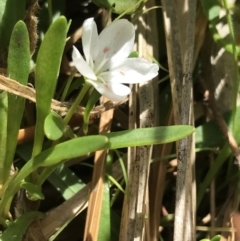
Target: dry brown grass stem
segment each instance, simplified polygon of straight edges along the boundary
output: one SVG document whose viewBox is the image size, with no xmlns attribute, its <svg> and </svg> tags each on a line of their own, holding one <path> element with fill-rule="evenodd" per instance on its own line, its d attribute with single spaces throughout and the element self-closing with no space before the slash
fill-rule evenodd
<svg viewBox="0 0 240 241">
<path fill-rule="evenodd" d="M 149 216 L 148 186 L 149 174 L 150 160 L 152 156 L 152 146 L 144 146 L 136 148 L 136 155 L 134 149 L 129 150 L 131 154 L 129 154 L 128 167 L 129 179 L 124 202 L 124 206 L 122 216 L 122 221 L 120 239 L 122 241 L 131 241 L 150 240 L 150 229 L 148 216 Z M 158 50 L 157 25 L 156 23 L 157 19 L 155 10 L 143 15 L 139 18 L 136 24 L 137 44 L 137 49 L 140 57 L 149 58 L 148 55 L 156 57 Z M 144 84 L 140 84 L 138 89 L 139 103 L 139 116 L 131 117 L 134 112 L 136 115 L 136 110 L 131 110 L 136 106 L 130 107 L 131 123 L 139 122 L 139 127 L 141 128 L 153 126 L 155 125 L 155 115 L 154 104 L 156 97 L 157 81 L 154 80 Z M 149 0 L 146 4 L 146 9 L 156 5 L 155 0 Z M 137 121 L 133 121 L 136 117 Z"/>
<path fill-rule="evenodd" d="M 166 39 L 168 60 L 172 94 L 174 116 L 175 124 L 192 124 L 193 119 L 192 80 L 192 75 L 194 56 L 193 57 L 194 45 L 194 36 L 196 9 L 196 0 L 183 0 L 179 1 L 169 0 L 162 0 Z M 178 160 L 177 185 L 176 190 L 176 201 L 174 227 L 174 241 L 184 240 L 189 241 L 195 240 L 195 198 L 194 175 L 194 160 L 193 135 L 178 142 L 177 148 Z"/>
<path fill-rule="evenodd" d="M 167 159 L 164 161 L 157 162 L 151 164 L 150 178 L 149 183 L 149 196 L 150 201 L 149 205 L 150 211 L 150 235 L 151 241 L 158 241 L 160 221 L 159 217 L 163 216 L 162 215 L 162 203 L 165 187 L 167 168 L 170 164 Z M 154 146 L 153 153 L 153 158 L 155 158 L 168 155 L 170 154 L 172 149 L 173 143 L 169 143 L 164 145 Z M 166 126 L 171 125 L 173 125 L 174 121 L 173 119 L 172 106 L 171 109 L 168 114 L 168 116 L 166 122 Z M 160 112 L 161 114 L 161 109 Z"/>
<path fill-rule="evenodd" d="M 5 75 L 0 75 L 0 89 L 29 100 L 33 102 L 36 102 L 36 92 L 33 88 L 26 86 L 25 86 L 10 78 L 3 76 Z M 108 101 L 102 105 L 93 108 L 91 112 L 91 117 L 97 116 L 102 113 L 106 111 L 114 108 L 126 102 L 127 100 L 126 98 L 125 100 L 120 102 L 114 103 L 110 101 Z M 54 99 L 53 98 L 51 105 L 52 110 L 59 112 L 61 115 L 65 115 L 71 107 L 71 103 L 69 102 L 61 102 Z M 84 107 L 79 106 L 76 111 L 77 114 L 83 116 L 85 109 Z"/>
<path fill-rule="evenodd" d="M 88 208 L 86 220 L 84 236 L 84 241 L 98 241 L 98 234 L 102 209 L 102 204 L 104 188 L 104 184 L 106 176 L 105 172 L 106 170 L 106 162 L 107 150 L 100 150 L 95 153 L 94 164 L 94 168 L 92 180 L 91 185 L 90 195 Z M 99 127 L 99 133 L 105 133 L 110 132 L 113 115 L 113 110 L 108 110 L 101 115 Z M 107 102 L 106 98 L 103 102 Z"/>
</svg>

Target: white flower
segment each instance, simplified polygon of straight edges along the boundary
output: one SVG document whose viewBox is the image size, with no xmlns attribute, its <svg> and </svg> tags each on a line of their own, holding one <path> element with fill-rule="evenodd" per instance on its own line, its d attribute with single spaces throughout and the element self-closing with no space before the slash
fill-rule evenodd
<svg viewBox="0 0 240 241">
<path fill-rule="evenodd" d="M 153 64 L 141 58 L 128 58 L 129 54 L 132 52 L 135 38 L 135 32 L 133 24 L 124 19 L 116 20 L 108 26 L 98 35 L 96 23 L 93 18 L 88 18 L 83 24 L 82 43 L 85 60 L 74 45 L 72 54 L 73 64 L 77 69 L 85 78 L 85 80 L 94 86 L 99 93 L 113 101 L 119 101 L 124 99 L 131 92 L 130 88 L 122 83 L 141 83 L 150 80 L 156 76 L 157 76 L 159 68 L 157 64 Z"/>
</svg>

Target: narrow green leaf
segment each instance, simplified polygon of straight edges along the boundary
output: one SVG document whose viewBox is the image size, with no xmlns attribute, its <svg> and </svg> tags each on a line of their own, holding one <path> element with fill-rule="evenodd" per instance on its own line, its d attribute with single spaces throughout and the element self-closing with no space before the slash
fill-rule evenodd
<svg viewBox="0 0 240 241">
<path fill-rule="evenodd" d="M 20 0 L 1 0 L 0 3 L 0 44 L 0 54 L 1 54 L 7 51 L 7 48 L 9 44 L 12 31 L 15 25 L 19 20 L 23 20 L 25 14 L 26 8 L 25 10 L 26 5 L 26 1 L 24 0 L 18 1 Z"/>
<path fill-rule="evenodd" d="M 48 177 L 48 181 L 61 193 L 63 198 L 66 200 L 67 200 L 75 194 L 85 186 L 85 183 L 78 178 L 75 174 L 74 172 L 73 172 L 63 164 L 62 164 Z"/>
<path fill-rule="evenodd" d="M 118 240 L 119 238 L 120 228 L 121 222 L 121 218 L 119 214 L 118 212 L 117 214 L 117 210 L 111 209 L 111 236 L 112 240 Z"/>
<path fill-rule="evenodd" d="M 61 143 L 46 150 L 42 152 L 38 155 L 30 159 L 26 164 L 20 171 L 19 174 L 25 166 L 31 167 L 31 172 L 29 169 L 28 172 L 30 173 L 38 167 L 46 167 L 54 165 L 59 163 L 63 160 L 65 160 L 79 156 L 85 155 L 96 150 L 107 149 L 108 145 L 108 138 L 105 136 L 101 135 L 98 135 L 94 136 L 89 136 L 77 138 Z"/>
<path fill-rule="evenodd" d="M 39 200 L 43 200 L 45 198 L 39 187 L 40 186 L 35 185 L 32 183 L 26 182 L 22 182 L 20 185 L 20 187 L 25 189 L 27 191 L 27 195 L 30 200 L 34 201 Z"/>
<path fill-rule="evenodd" d="M 101 212 L 99 229 L 98 236 L 98 241 L 111 241 L 111 214 L 110 209 L 111 211 L 110 196 L 110 184 L 108 179 L 106 175 L 105 174 L 104 181 L 103 196 L 102 200 L 99 200 L 99 202 L 102 202 Z M 112 155 L 110 154 L 107 155 L 106 164 L 106 168 L 105 173 L 111 173 L 112 159 Z"/>
<path fill-rule="evenodd" d="M 59 144 L 48 149 L 42 152 L 38 155 L 30 159 L 26 164 L 19 172 L 16 178 L 18 178 L 25 172 L 29 173 L 23 175 L 22 180 L 34 170 L 39 167 L 45 167 L 54 165 L 59 163 L 64 160 L 84 155 L 90 152 L 107 149 L 113 149 L 131 146 L 137 146 L 157 144 L 161 144 L 175 141 L 185 137 L 193 133 L 194 129 L 192 126 L 181 126 L 156 127 L 137 129 L 126 131 L 122 131 L 113 133 L 109 133 L 104 135 L 95 135 L 76 138 Z"/>
<path fill-rule="evenodd" d="M 30 66 L 30 47 L 28 31 L 26 26 L 24 22 L 20 20 L 14 27 L 11 37 L 8 55 L 8 76 L 13 79 L 24 85 L 27 85 Z M 7 181 L 14 156 L 17 143 L 17 139 L 18 133 L 21 123 L 24 110 L 25 103 L 25 99 L 8 93 L 8 120 L 7 133 L 8 131 L 7 146 L 5 164 L 4 180 Z"/>
<path fill-rule="evenodd" d="M 0 3 L 0 19 L 1 21 L 0 22 L 2 22 L 2 20 L 4 13 L 7 0 L 1 0 Z"/>
<path fill-rule="evenodd" d="M 107 181 L 105 181 L 104 184 L 103 199 L 101 200 L 102 202 L 102 206 L 101 213 L 99 230 L 98 237 L 98 241 L 111 241 L 111 222 L 110 203 L 110 190 L 109 185 Z"/>
<path fill-rule="evenodd" d="M 181 126 L 155 127 L 149 128 L 137 129 L 106 134 L 104 135 L 96 135 L 77 138 L 61 143 L 46 150 L 35 156 L 28 161 L 10 183 L 2 200 L 0 200 L 0 215 L 4 216 L 8 213 L 12 199 L 16 192 L 18 191 L 21 181 L 38 168 L 52 166 L 60 163 L 65 160 L 79 156 L 83 156 L 90 152 L 107 149 L 113 149 L 131 146 L 137 146 L 159 144 L 167 143 L 175 141 L 185 137 L 193 133 L 194 129 L 192 126 L 187 126 L 183 125 Z"/>
<path fill-rule="evenodd" d="M 110 181 L 110 185 L 112 182 L 113 186 L 114 184 L 118 190 L 124 193 L 125 193 L 125 191 L 119 182 L 112 176 L 108 174 L 105 174 L 109 181 Z"/>
<path fill-rule="evenodd" d="M 55 169 L 47 178 L 50 183 L 61 193 L 63 198 L 66 200 L 68 199 L 75 194 L 81 189 L 85 186 L 85 183 L 76 176 L 76 174 L 63 164 L 61 164 L 56 168 L 55 166 Z M 28 161 L 31 157 L 30 153 L 32 149 L 32 145 L 28 143 L 24 143 L 26 144 L 19 145 L 17 149 L 17 153 L 24 161 Z M 40 187 L 39 179 L 44 173 L 47 169 L 45 168 L 41 173 L 36 184 Z"/>
<path fill-rule="evenodd" d="M 109 142 L 110 144 L 109 149 L 115 149 L 134 146 L 152 145 L 157 144 L 162 144 L 176 141 L 181 139 L 193 133 L 195 129 L 191 126 L 183 125 L 180 125 L 176 126 L 166 126 L 147 128 L 127 130 L 125 131 L 115 132 L 104 134 L 109 138 Z"/>
<path fill-rule="evenodd" d="M 9 226 L 4 232 L 0 238 L 0 241 L 22 241 L 23 235 L 25 234 L 28 227 L 31 223 L 33 220 L 43 218 L 44 216 L 44 214 L 40 212 L 35 211 L 33 212 L 28 212 L 24 214 L 17 219 L 11 224 Z"/>
<path fill-rule="evenodd" d="M 31 158 L 22 168 L 16 176 L 12 179 L 7 188 L 2 199 L 0 201 L 0 216 L 7 216 L 9 211 L 12 200 L 16 192 L 19 190 L 21 181 L 23 180 L 30 174 L 40 167 L 47 167 L 62 163 L 61 161 L 76 157 L 85 155 L 88 153 L 103 149 L 107 149 L 108 143 L 108 138 L 105 136 L 99 135 L 97 136 L 89 136 L 77 138 L 64 142 L 50 148 Z"/>
<path fill-rule="evenodd" d="M 0 134 L 0 176 L 0 187 L 3 188 L 4 183 L 5 165 L 6 148 L 7 138 L 7 128 L 8 102 L 7 92 L 0 92 Z M 2 195 L 2 191 L 4 190 L 0 189 L 0 198 Z"/>
<path fill-rule="evenodd" d="M 50 112 L 45 119 L 44 124 L 44 132 L 47 138 L 51 140 L 57 140 L 62 137 L 65 125 L 63 120 L 61 116 L 54 112 Z"/>
<path fill-rule="evenodd" d="M 37 122 L 36 127 L 34 143 L 33 156 L 34 156 L 41 152 L 44 135 L 44 131 L 43 129 L 45 117 L 49 114 L 50 110 L 51 101 L 53 97 L 55 90 L 60 67 L 63 52 L 67 33 L 68 27 L 67 21 L 65 17 L 60 17 L 52 24 L 47 32 L 43 41 L 41 45 L 37 56 L 35 81 L 36 93 Z"/>
</svg>

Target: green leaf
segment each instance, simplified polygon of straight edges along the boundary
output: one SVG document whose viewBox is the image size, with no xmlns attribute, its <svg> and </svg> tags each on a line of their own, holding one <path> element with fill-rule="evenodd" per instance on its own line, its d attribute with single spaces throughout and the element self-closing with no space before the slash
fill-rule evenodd
<svg viewBox="0 0 240 241">
<path fill-rule="evenodd" d="M 221 237 L 221 235 L 217 235 L 215 236 L 210 240 L 213 241 L 220 241 Z"/>
<path fill-rule="evenodd" d="M 52 24 L 47 32 L 43 41 L 40 47 L 37 58 L 36 67 L 35 83 L 36 91 L 36 98 L 37 118 L 35 135 L 33 152 L 33 156 L 34 156 L 41 152 L 44 135 L 44 129 L 43 131 L 45 117 L 49 114 L 50 110 L 51 101 L 53 97 L 55 90 L 61 62 L 63 52 L 65 44 L 68 27 L 67 21 L 65 17 L 60 17 Z"/>
<path fill-rule="evenodd" d="M 167 143 L 175 141 L 185 137 L 193 133 L 194 129 L 192 126 L 181 125 L 179 126 L 157 127 L 137 129 L 106 134 L 104 135 L 95 135 L 76 138 L 59 144 L 52 147 L 31 158 L 23 167 L 10 183 L 5 192 L 4 196 L 0 202 L 0 215 L 4 216 L 8 213 L 12 199 L 16 192 L 18 191 L 21 181 L 38 168 L 52 166 L 60 163 L 65 160 L 76 157 L 86 155 L 87 153 L 99 150 L 113 149 L 131 146 L 137 146 L 159 144 Z"/>
<path fill-rule="evenodd" d="M 203 10 L 205 14 L 209 21 L 209 28 L 211 31 L 214 41 L 224 48 L 227 51 L 231 53 L 233 53 L 233 49 L 232 45 L 235 44 L 230 41 L 223 38 L 219 33 L 216 27 L 217 24 L 219 19 L 221 7 L 220 2 L 217 0 L 210 0 L 212 1 L 206 0 L 201 0 Z M 237 46 L 235 46 L 238 56 L 240 53 L 240 48 Z"/>
<path fill-rule="evenodd" d="M 38 186 L 33 184 L 33 183 L 26 182 L 22 182 L 20 185 L 20 187 L 25 189 L 27 192 L 27 196 L 30 200 L 34 201 L 39 200 L 43 200 L 45 198 L 42 192 L 41 193 L 41 189 Z"/>
<path fill-rule="evenodd" d="M 8 76 L 11 78 L 24 85 L 27 85 L 29 72 L 30 68 L 30 47 L 28 31 L 26 26 L 24 22 L 20 20 L 14 27 L 11 37 L 8 55 Z M 4 180 L 7 181 L 15 153 L 17 142 L 18 133 L 21 123 L 25 105 L 25 99 L 12 94 L 8 94 L 8 120 L 7 133 L 8 131 L 5 165 Z"/>
<path fill-rule="evenodd" d="M 74 172 L 73 172 L 63 164 L 62 164 L 48 177 L 48 181 L 61 193 L 63 198 L 66 200 L 67 200 L 75 194 L 85 186 L 85 183 L 78 178 L 75 174 Z"/>
<path fill-rule="evenodd" d="M 13 29 L 18 20 L 23 20 L 25 14 L 26 8 L 25 10 L 26 4 L 25 0 L 20 0 L 22 1 L 16 0 L 1 0 L 0 3 L 0 50 L 0 54 L 1 54 L 7 51 L 7 48 L 9 44 L 11 34 Z"/>
<path fill-rule="evenodd" d="M 108 179 L 106 175 L 104 177 L 103 197 L 101 201 L 100 199 L 99 202 L 102 201 L 101 210 L 100 222 L 98 236 L 98 241 L 111 241 L 111 214 L 110 209 L 111 211 L 110 196 L 110 184 Z M 112 161 L 112 157 L 109 153 L 107 156 L 106 162 L 106 166 L 105 169 L 106 169 L 105 173 L 110 173 L 111 171 Z"/>
<path fill-rule="evenodd" d="M 195 129 L 191 126 L 183 125 L 180 125 L 176 126 L 166 126 L 147 128 L 127 130 L 125 131 L 115 132 L 104 134 L 109 138 L 109 142 L 110 144 L 109 149 L 116 149 L 125 147 L 140 146 L 147 145 L 162 144 L 176 141 L 181 139 L 193 133 Z"/>
<path fill-rule="evenodd" d="M 98 241 L 111 241 L 111 222 L 110 203 L 110 189 L 109 185 L 107 181 L 105 181 L 104 184 L 103 197 L 101 201 L 102 201 L 101 213 L 99 230 L 98 237 Z"/>
<path fill-rule="evenodd" d="M 0 16 L 1 22 L 4 14 L 4 13 L 6 5 L 7 0 L 1 0 L 0 3 Z"/>
<path fill-rule="evenodd" d="M 20 188 L 20 183 L 30 174 L 40 167 L 47 167 L 59 164 L 64 160 L 69 160 L 67 159 L 85 155 L 88 153 L 103 149 L 107 149 L 108 143 L 108 138 L 104 136 L 99 135 L 97 136 L 89 136 L 77 138 L 61 143 L 50 148 L 31 158 L 22 168 L 19 172 L 10 182 L 5 192 L 3 197 L 0 201 L 0 216 L 7 216 L 9 211 L 12 200 L 15 194 Z"/>
<path fill-rule="evenodd" d="M 119 238 L 120 229 L 121 223 L 121 217 L 120 217 L 118 212 L 117 211 L 117 210 L 112 209 L 111 212 L 111 236 L 112 240 L 118 240 Z"/>
<path fill-rule="evenodd" d="M 221 237 L 221 235 L 218 235 L 214 236 L 211 240 L 209 239 L 202 239 L 199 241 L 220 241 Z"/>
<path fill-rule="evenodd" d="M 36 219 L 40 219 L 44 217 L 44 214 L 40 212 L 35 211 L 33 212 L 28 212 L 24 214 L 17 219 L 11 224 L 9 226 L 4 232 L 0 238 L 0 241 L 22 241 L 23 235 L 25 234 L 28 227 L 31 223 L 32 221 Z"/>
<path fill-rule="evenodd" d="M 126 131 L 114 132 L 101 135 L 93 135 L 82 137 L 77 138 L 61 143 L 46 150 L 42 152 L 38 155 L 29 160 L 24 167 L 20 170 L 19 174 L 24 170 L 26 165 L 32 169 L 27 171 L 30 173 L 38 167 L 45 167 L 57 164 L 61 161 L 79 156 L 85 155 L 90 152 L 107 149 L 114 149 L 132 146 L 140 146 L 147 145 L 160 144 L 172 142 L 183 138 L 193 133 L 194 129 L 192 126 L 182 125 L 178 126 L 158 127 L 136 129 Z"/>
<path fill-rule="evenodd" d="M 128 57 L 129 58 L 138 58 L 139 57 L 139 53 L 136 51 L 132 51 Z"/>
<path fill-rule="evenodd" d="M 211 121 L 196 128 L 196 146 L 197 148 L 216 147 L 222 146 L 225 142 L 226 141 L 223 134 L 218 126 L 215 121 Z"/>
<path fill-rule="evenodd" d="M 44 124 L 44 132 L 48 139 L 52 140 L 56 140 L 62 137 L 65 125 L 63 120 L 61 116 L 54 112 L 50 112 L 45 119 Z"/>
<path fill-rule="evenodd" d="M 220 4 L 218 0 L 210 0 L 212 1 L 206 0 L 201 0 L 203 10 L 208 19 L 208 20 L 212 21 L 213 20 L 218 20 L 219 18 L 221 8 Z"/>
<path fill-rule="evenodd" d="M 196 135 L 196 147 L 206 148 L 223 146 L 226 141 L 222 131 L 221 131 L 219 127 L 215 121 L 211 121 L 209 122 L 204 124 L 196 128 L 195 137 Z M 223 117 L 229 129 L 231 130 L 232 128 L 230 124 L 231 122 L 232 110 L 228 112 L 223 114 Z M 235 129 L 233 134 L 238 144 L 240 144 L 240 138 L 239 134 L 240 130 L 240 125 L 236 125 Z M 236 118 L 236 119 L 240 120 L 240 107 L 237 107 Z"/>
<path fill-rule="evenodd" d="M 112 10 L 114 12 L 118 14 L 122 14 L 122 13 L 126 12 L 126 14 L 132 14 L 136 12 L 140 7 L 141 9 L 144 1 L 142 0 L 93 0 L 93 4 L 94 3 L 100 7 L 104 8 L 108 10 Z"/>
<path fill-rule="evenodd" d="M 1 186 L 0 193 L 0 198 L 2 195 L 2 189 L 5 182 L 4 183 L 5 165 L 6 148 L 7 138 L 7 124 L 8 106 L 8 99 L 7 92 L 0 92 L 0 134 L 0 154 L 1 152 L 0 159 L 0 188 Z"/>
</svg>

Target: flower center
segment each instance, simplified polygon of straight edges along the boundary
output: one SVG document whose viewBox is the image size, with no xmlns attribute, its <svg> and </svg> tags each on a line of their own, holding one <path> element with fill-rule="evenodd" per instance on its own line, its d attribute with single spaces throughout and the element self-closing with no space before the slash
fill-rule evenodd
<svg viewBox="0 0 240 241">
<path fill-rule="evenodd" d="M 94 71 L 97 76 L 101 71 L 101 69 L 105 64 L 108 60 L 108 57 L 107 59 L 105 54 L 104 57 L 101 62 L 100 62 L 98 66 L 94 66 Z"/>
<path fill-rule="evenodd" d="M 108 86 L 104 79 L 102 77 L 98 76 L 97 79 L 98 80 L 100 80 L 108 89 Z"/>
</svg>

